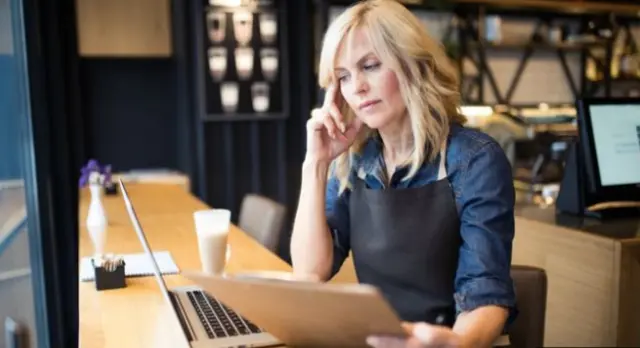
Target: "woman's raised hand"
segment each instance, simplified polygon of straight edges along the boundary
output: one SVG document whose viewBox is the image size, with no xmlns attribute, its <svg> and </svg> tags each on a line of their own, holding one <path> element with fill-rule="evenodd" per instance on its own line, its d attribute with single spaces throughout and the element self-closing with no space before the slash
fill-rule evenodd
<svg viewBox="0 0 640 348">
<path fill-rule="evenodd" d="M 334 84 L 327 89 L 323 106 L 312 111 L 311 118 L 307 123 L 307 160 L 323 162 L 328 164 L 345 151 L 346 151 L 353 142 L 362 126 L 362 121 L 356 117 L 350 124 L 347 124 L 336 103 L 336 99 L 338 90 Z"/>
</svg>

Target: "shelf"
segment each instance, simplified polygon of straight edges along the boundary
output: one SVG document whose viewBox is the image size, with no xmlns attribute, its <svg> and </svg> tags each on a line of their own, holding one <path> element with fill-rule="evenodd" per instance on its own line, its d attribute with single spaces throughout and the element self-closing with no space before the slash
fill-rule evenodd
<svg viewBox="0 0 640 348">
<path fill-rule="evenodd" d="M 286 114 L 280 113 L 251 114 L 238 114 L 231 113 L 227 114 L 208 114 L 201 118 L 201 121 L 206 122 L 226 122 L 249 121 L 265 121 L 282 120 L 287 118 Z"/>
<path fill-rule="evenodd" d="M 457 35 L 458 49 L 453 60 L 458 72 L 462 98 L 465 102 L 484 104 L 490 99 L 500 104 L 511 105 L 515 102 L 517 88 L 525 75 L 524 71 L 539 53 L 546 53 L 545 59 L 536 61 L 536 63 L 545 63 L 555 56 L 559 67 L 556 71 L 561 72 L 571 96 L 566 96 L 573 99 L 589 95 L 594 86 L 605 86 L 605 96 L 611 96 L 611 85 L 619 83 L 637 83 L 640 78 L 613 78 L 597 82 L 585 81 L 587 64 L 595 63 L 599 72 L 607 71 L 612 64 L 614 47 L 621 34 L 629 35 L 631 23 L 640 21 L 640 1 L 636 4 L 607 1 L 598 2 L 591 0 L 570 1 L 566 0 L 450 0 L 456 20 L 451 22 L 445 32 Z M 519 38 L 513 37 L 496 43 L 485 41 L 486 19 L 489 14 L 511 16 L 518 22 L 522 17 L 536 22 L 528 38 L 522 37 L 525 33 L 524 26 L 517 34 Z M 613 14 L 617 16 L 612 38 L 599 38 L 589 30 L 590 20 L 599 25 L 604 16 Z M 556 42 L 548 41 L 550 27 L 560 22 L 571 22 L 571 40 Z M 494 59 L 499 60 L 510 59 L 509 64 L 518 59 L 511 76 L 503 70 L 493 72 L 494 67 L 500 69 L 507 65 L 494 65 Z M 316 0 L 324 11 L 328 11 L 328 5 L 350 5 L 357 1 L 337 0 Z M 434 2 L 423 0 L 419 4 L 407 5 L 410 10 L 432 6 Z M 637 44 L 627 39 L 624 47 L 630 47 L 633 52 L 638 52 Z M 573 67 L 578 59 L 580 66 L 578 71 Z M 467 77 L 469 72 L 474 72 L 475 77 Z M 502 52 L 509 53 L 509 57 L 505 57 Z M 536 64 L 535 68 L 539 69 L 540 65 Z M 324 20 L 329 17 L 325 13 Z"/>
<path fill-rule="evenodd" d="M 436 7 L 441 8 L 453 8 L 466 5 L 485 6 L 497 9 L 513 10 L 548 11 L 573 15 L 588 14 L 597 14 L 614 13 L 625 16 L 632 17 L 637 17 L 636 14 L 640 12 L 640 5 L 619 3 L 611 1 L 604 2 L 586 1 L 546 0 L 451 0 L 444 5 L 441 0 L 439 6 L 433 6 L 432 1 L 426 0 L 420 1 L 411 1 L 403 4 L 410 9 L 427 9 Z M 358 1 L 350 0 L 330 0 L 331 5 L 342 5 L 347 6 L 355 4 Z M 325 2 L 322 0 L 316 0 L 316 2 Z"/>
<path fill-rule="evenodd" d="M 609 82 L 639 83 L 640 83 L 640 76 L 636 77 L 612 77 Z M 605 79 L 601 79 L 595 80 L 587 79 L 587 82 L 596 84 L 599 83 L 605 83 Z"/>
<path fill-rule="evenodd" d="M 616 3 L 612 1 L 603 2 L 585 1 L 545 0 L 452 0 L 458 4 L 492 6 L 498 8 L 518 10 L 535 10 L 550 11 L 575 15 L 586 14 L 600 14 L 613 13 L 624 16 L 637 18 L 640 11 L 640 5 Z"/>
<path fill-rule="evenodd" d="M 590 48 L 598 47 L 602 47 L 607 43 L 603 42 L 575 43 L 544 43 L 546 42 L 534 43 L 508 42 L 501 43 L 483 42 L 472 42 L 468 44 L 473 48 L 478 48 L 483 46 L 487 49 L 514 50 L 522 50 L 530 47 L 536 50 L 552 50 L 575 51 L 579 51 Z"/>
<path fill-rule="evenodd" d="M 455 7 L 456 0 L 442 1 L 437 1 L 437 5 L 433 5 L 434 1 L 416 0 L 414 1 L 400 1 L 402 4 L 404 6 L 410 10 L 432 10 L 436 12 L 445 11 L 452 11 Z M 328 3 L 332 6 L 342 6 L 347 7 L 353 5 L 359 2 L 356 0 L 314 0 L 314 4 L 321 6 Z"/>
</svg>

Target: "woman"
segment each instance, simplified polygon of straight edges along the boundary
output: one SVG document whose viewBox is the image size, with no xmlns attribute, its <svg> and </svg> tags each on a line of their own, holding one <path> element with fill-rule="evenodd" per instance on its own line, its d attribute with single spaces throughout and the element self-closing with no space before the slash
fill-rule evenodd
<svg viewBox="0 0 640 348">
<path fill-rule="evenodd" d="M 358 3 L 341 14 L 328 28 L 320 57 L 319 82 L 327 90 L 324 105 L 313 111 L 307 126 L 307 154 L 303 165 L 301 192 L 291 243 L 292 260 L 295 274 L 328 280 L 337 272 L 351 250 L 359 282 L 376 285 L 402 319 L 417 324 L 408 326 L 414 335 L 402 344 L 406 346 L 440 344 L 469 347 L 490 347 L 516 315 L 515 298 L 509 271 L 514 230 L 514 192 L 510 165 L 500 147 L 488 135 L 462 127 L 464 120 L 458 113 L 459 95 L 456 75 L 439 43 L 428 36 L 420 21 L 403 6 L 392 0 L 373 0 Z M 369 344 L 386 347 L 386 338 L 372 338 Z"/>
</svg>

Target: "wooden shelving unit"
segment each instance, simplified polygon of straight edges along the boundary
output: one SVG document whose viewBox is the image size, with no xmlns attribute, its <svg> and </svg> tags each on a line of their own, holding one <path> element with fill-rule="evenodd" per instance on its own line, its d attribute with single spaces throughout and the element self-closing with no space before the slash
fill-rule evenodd
<svg viewBox="0 0 640 348">
<path fill-rule="evenodd" d="M 584 2 L 571 2 L 572 8 L 567 1 L 559 1 L 549 5 L 545 0 L 529 1 L 513 1 L 505 8 L 498 6 L 507 2 L 498 0 L 482 2 L 473 0 L 455 0 L 468 4 L 461 9 L 457 9 L 456 13 L 460 21 L 461 54 L 459 60 L 468 59 L 477 68 L 479 77 L 472 81 L 478 90 L 479 98 L 473 99 L 467 94 L 463 96 L 467 102 L 481 104 L 485 103 L 485 90 L 483 82 L 486 77 L 497 102 L 501 104 L 511 105 L 513 94 L 520 81 L 523 72 L 535 52 L 543 51 L 554 52 L 562 67 L 562 71 L 574 97 L 592 96 L 603 88 L 602 96 L 607 97 L 612 95 L 612 86 L 617 80 L 613 71 L 615 44 L 623 34 L 626 38 L 622 50 L 631 54 L 638 54 L 638 48 L 631 31 L 631 24 L 638 19 L 630 17 L 618 15 L 618 11 L 629 10 L 629 5 L 609 4 L 611 11 L 602 12 L 603 4 Z M 528 40 L 521 42 L 508 42 L 500 43 L 482 42 L 486 18 L 491 15 L 537 18 L 537 23 Z M 493 72 L 487 63 L 487 52 L 496 50 L 521 52 L 519 64 L 506 91 L 501 91 L 496 84 Z M 545 37 L 554 22 L 570 23 L 578 26 L 577 40 L 571 41 L 564 40 L 550 43 Z M 568 53 L 580 53 L 580 81 L 575 81 L 567 60 Z M 603 29 L 608 35 L 589 34 L 596 22 L 607 22 L 609 29 Z M 632 83 L 639 79 L 627 76 L 626 81 Z M 588 74 L 600 76 L 598 80 L 590 79 Z M 589 72 L 589 65 L 594 66 L 596 71 Z M 476 4 L 476 8 L 468 7 L 469 2 Z M 460 68 L 461 77 L 466 73 Z M 558 12 L 550 12 L 540 13 L 541 10 Z M 568 13 L 569 8 L 576 10 Z"/>
<path fill-rule="evenodd" d="M 624 76 L 619 78 L 611 71 L 615 61 L 614 43 L 625 34 L 624 51 L 638 55 L 638 47 L 631 34 L 631 26 L 640 20 L 640 4 L 631 2 L 610 1 L 526 0 L 450 0 L 437 2 L 429 1 L 414 1 L 406 5 L 409 9 L 419 11 L 428 10 L 454 13 L 455 19 L 448 30 L 448 37 L 455 37 L 458 47 L 455 59 L 461 78 L 461 87 L 464 102 L 468 104 L 489 104 L 488 93 L 492 93 L 494 103 L 512 106 L 514 94 L 528 65 L 535 54 L 541 52 L 553 53 L 559 62 L 566 82 L 574 98 L 596 95 L 611 96 L 613 88 L 624 83 L 632 87 L 640 87 L 640 76 Z M 534 19 L 536 23 L 528 38 L 517 41 L 490 42 L 486 40 L 486 21 L 489 16 L 498 16 L 505 19 L 519 18 Z M 518 64 L 507 86 L 499 87 L 495 74 L 489 63 L 493 52 L 508 52 L 519 56 Z M 556 23 L 566 23 L 578 28 L 578 40 L 549 41 L 547 33 Z M 328 9 L 332 6 L 348 6 L 355 2 L 344 0 L 316 0 L 316 6 L 320 12 L 318 30 L 325 30 L 328 20 Z M 591 35 L 589 41 L 584 33 L 594 32 L 593 25 L 602 22 L 610 23 L 610 36 Z M 567 55 L 580 55 L 580 76 L 576 79 Z M 475 72 L 471 76 L 466 68 L 473 65 Z"/>
</svg>

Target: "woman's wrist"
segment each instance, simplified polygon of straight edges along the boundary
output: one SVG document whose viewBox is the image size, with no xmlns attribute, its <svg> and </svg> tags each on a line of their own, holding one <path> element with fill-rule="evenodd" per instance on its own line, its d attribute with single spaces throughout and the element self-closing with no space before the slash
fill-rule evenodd
<svg viewBox="0 0 640 348">
<path fill-rule="evenodd" d="M 325 161 L 321 161 L 310 159 L 305 159 L 302 166 L 302 182 L 303 186 L 308 185 L 326 184 L 330 167 L 330 163 L 326 163 Z"/>
<path fill-rule="evenodd" d="M 308 172 L 323 172 L 328 173 L 329 168 L 332 162 L 322 159 L 318 159 L 311 156 L 306 156 L 303 162 L 303 168 L 302 166 L 303 173 Z"/>
</svg>

